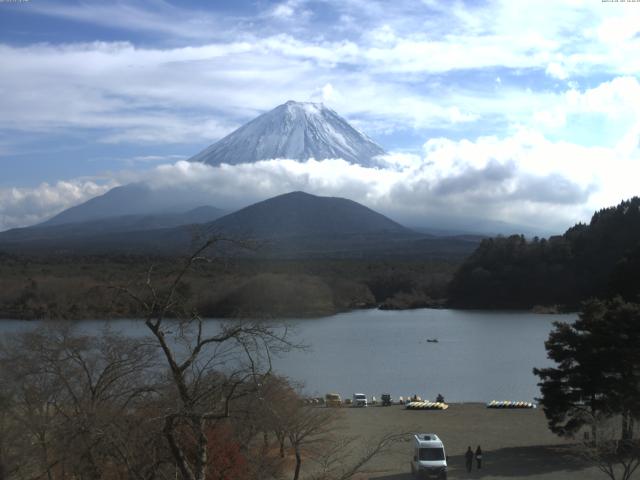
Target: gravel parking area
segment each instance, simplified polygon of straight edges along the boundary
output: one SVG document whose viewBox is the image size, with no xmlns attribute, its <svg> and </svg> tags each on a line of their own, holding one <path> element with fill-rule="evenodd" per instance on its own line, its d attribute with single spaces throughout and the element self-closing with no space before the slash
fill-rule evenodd
<svg viewBox="0 0 640 480">
<path fill-rule="evenodd" d="M 397 405 L 389 407 L 372 406 L 365 408 L 345 408 L 342 422 L 345 435 L 359 435 L 365 441 L 391 432 L 436 433 L 444 443 L 449 460 L 449 479 L 462 478 L 505 479 L 525 478 L 533 480 L 542 479 L 604 479 L 604 475 L 575 456 L 568 442 L 549 432 L 543 412 L 539 409 L 487 409 L 484 404 L 454 404 L 444 411 L 411 411 Z M 373 471 L 362 478 L 371 478 L 391 480 L 407 480 L 412 478 L 410 473 L 411 443 L 403 443 L 394 448 L 392 452 L 376 459 L 371 465 Z M 484 459 L 482 469 L 469 472 L 465 471 L 464 453 L 469 445 L 474 450 L 479 443 L 482 447 Z"/>
</svg>

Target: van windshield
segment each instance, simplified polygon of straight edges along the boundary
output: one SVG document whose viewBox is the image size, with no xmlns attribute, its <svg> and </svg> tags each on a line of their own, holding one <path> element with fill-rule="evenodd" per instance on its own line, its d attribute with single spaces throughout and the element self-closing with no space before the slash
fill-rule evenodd
<svg viewBox="0 0 640 480">
<path fill-rule="evenodd" d="M 419 453 L 419 459 L 422 461 L 433 461 L 444 460 L 445 457 L 443 448 L 439 447 L 432 448 L 420 448 Z"/>
</svg>

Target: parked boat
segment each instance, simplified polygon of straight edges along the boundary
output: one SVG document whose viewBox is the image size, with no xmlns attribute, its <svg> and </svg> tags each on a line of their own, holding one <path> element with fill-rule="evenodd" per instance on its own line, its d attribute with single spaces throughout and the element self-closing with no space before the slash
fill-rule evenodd
<svg viewBox="0 0 640 480">
<path fill-rule="evenodd" d="M 448 404 L 441 402 L 419 401 L 408 402 L 405 409 L 414 410 L 444 410 L 448 409 Z"/>
<path fill-rule="evenodd" d="M 487 408 L 508 409 L 529 409 L 536 408 L 536 405 L 530 402 L 518 401 L 499 401 L 493 400 L 486 404 Z"/>
</svg>

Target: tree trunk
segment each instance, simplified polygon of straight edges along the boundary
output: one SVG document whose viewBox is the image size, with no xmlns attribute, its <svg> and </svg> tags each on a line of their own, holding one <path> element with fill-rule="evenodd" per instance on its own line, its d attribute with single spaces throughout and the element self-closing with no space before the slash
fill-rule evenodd
<svg viewBox="0 0 640 480">
<path fill-rule="evenodd" d="M 284 446 L 286 438 L 285 434 L 275 431 L 275 435 L 278 442 L 279 448 L 279 454 L 281 458 L 285 458 L 285 451 Z"/>
<path fill-rule="evenodd" d="M 293 480 L 298 480 L 301 466 L 301 455 L 298 446 L 296 446 L 295 449 L 295 453 L 296 463 L 294 475 Z"/>
<path fill-rule="evenodd" d="M 203 418 L 199 418 L 193 422 L 196 429 L 196 433 L 198 440 L 196 456 L 196 480 L 205 480 L 207 464 L 208 460 L 207 451 L 208 440 L 204 432 L 205 427 Z"/>
<path fill-rule="evenodd" d="M 633 421 L 629 411 L 626 410 L 622 412 L 622 425 L 621 440 L 624 442 L 632 439 L 633 435 Z"/>
<path fill-rule="evenodd" d="M 195 480 L 195 476 L 192 472 L 184 453 L 181 447 L 175 437 L 175 426 L 172 416 L 165 417 L 165 424 L 163 432 L 168 443 L 172 455 L 176 463 L 176 465 L 179 470 L 183 480 Z"/>
</svg>

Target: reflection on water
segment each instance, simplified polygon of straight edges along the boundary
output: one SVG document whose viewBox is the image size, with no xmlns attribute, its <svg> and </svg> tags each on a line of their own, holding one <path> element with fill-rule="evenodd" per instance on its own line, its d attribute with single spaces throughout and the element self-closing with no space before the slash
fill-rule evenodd
<svg viewBox="0 0 640 480">
<path fill-rule="evenodd" d="M 531 400 L 540 394 L 531 368 L 549 364 L 543 346 L 554 321 L 573 321 L 576 315 L 544 315 L 516 312 L 492 312 L 420 309 L 408 311 L 361 310 L 322 318 L 295 321 L 295 338 L 311 347 L 306 351 L 294 351 L 274 360 L 275 370 L 295 380 L 304 382 L 307 394 L 319 396 L 331 391 L 348 397 L 354 392 L 362 392 L 379 397 L 382 392 L 390 392 L 394 397 L 416 394 L 432 399 L 441 392 L 447 401 Z M 113 330 L 120 330 L 131 336 L 149 335 L 142 321 L 118 320 L 108 322 Z M 34 322 L 0 321 L 0 333 L 24 330 L 33 327 Z M 104 327 L 106 321 L 85 321 L 79 326 L 83 331 L 97 333 Z M 207 326 L 214 330 L 218 321 L 211 321 Z M 438 338 L 438 343 L 426 341 Z"/>
</svg>

